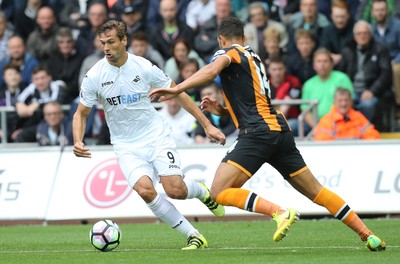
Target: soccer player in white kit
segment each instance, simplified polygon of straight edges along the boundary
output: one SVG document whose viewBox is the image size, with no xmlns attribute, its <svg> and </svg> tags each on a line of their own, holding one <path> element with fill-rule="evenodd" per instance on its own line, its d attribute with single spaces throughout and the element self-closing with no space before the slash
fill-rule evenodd
<svg viewBox="0 0 400 264">
<path fill-rule="evenodd" d="M 103 106 L 106 120 L 110 130 L 111 142 L 121 168 L 129 184 L 142 198 L 157 217 L 187 237 L 187 246 L 182 250 L 189 250 L 207 247 L 207 241 L 172 204 L 166 198 L 159 195 L 153 187 L 157 180 L 162 184 L 166 194 L 171 198 L 178 199 L 186 199 L 197 198 L 205 204 L 215 215 L 220 217 L 224 216 L 224 207 L 212 200 L 208 188 L 203 184 L 188 179 L 184 179 L 180 167 L 180 158 L 176 150 L 176 145 L 170 136 L 171 130 L 170 126 L 159 114 L 152 105 L 148 95 L 152 87 L 174 87 L 176 84 L 156 66 L 144 58 L 126 52 L 127 39 L 126 30 L 126 25 L 122 22 L 111 20 L 99 27 L 97 34 L 104 49 L 105 57 L 93 66 L 86 75 L 81 86 L 80 101 L 73 118 L 74 154 L 78 157 L 90 158 L 91 154 L 88 148 L 83 144 L 83 138 L 86 125 L 86 119 L 94 103 L 98 100 Z M 184 92 L 178 99 L 183 107 L 197 119 L 204 128 L 210 140 L 225 145 L 225 135 L 211 124 L 197 106 Z"/>
</svg>

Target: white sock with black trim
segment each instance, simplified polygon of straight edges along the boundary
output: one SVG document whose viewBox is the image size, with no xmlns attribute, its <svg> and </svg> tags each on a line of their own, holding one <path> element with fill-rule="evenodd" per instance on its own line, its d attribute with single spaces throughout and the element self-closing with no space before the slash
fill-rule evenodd
<svg viewBox="0 0 400 264">
<path fill-rule="evenodd" d="M 156 198 L 151 202 L 146 205 L 151 209 L 155 216 L 156 216 L 165 223 L 169 225 L 174 229 L 188 237 L 193 234 L 199 234 L 198 230 L 193 227 L 190 223 L 175 207 L 172 203 L 165 198 L 157 194 Z"/>
</svg>

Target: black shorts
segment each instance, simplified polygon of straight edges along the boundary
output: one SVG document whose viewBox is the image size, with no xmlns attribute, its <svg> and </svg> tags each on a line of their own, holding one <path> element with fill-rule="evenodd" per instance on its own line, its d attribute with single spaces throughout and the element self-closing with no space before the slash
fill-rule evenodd
<svg viewBox="0 0 400 264">
<path fill-rule="evenodd" d="M 265 163 L 268 163 L 276 169 L 286 179 L 295 176 L 308 168 L 295 144 L 294 138 L 291 132 L 273 132 L 257 132 L 241 134 L 228 151 L 222 161 L 231 164 L 239 169 L 250 177 L 255 174 L 260 167 Z"/>
</svg>

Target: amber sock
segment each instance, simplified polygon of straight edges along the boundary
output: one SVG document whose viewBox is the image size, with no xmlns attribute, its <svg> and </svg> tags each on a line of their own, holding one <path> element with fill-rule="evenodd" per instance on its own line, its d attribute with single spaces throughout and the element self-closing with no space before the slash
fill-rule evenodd
<svg viewBox="0 0 400 264">
<path fill-rule="evenodd" d="M 314 199 L 313 202 L 326 208 L 330 213 L 349 227 L 357 233 L 364 242 L 369 235 L 373 234 L 365 225 L 356 213 L 348 206 L 344 200 L 335 193 L 329 190 L 324 187 L 318 194 Z"/>
<path fill-rule="evenodd" d="M 216 199 L 216 202 L 222 205 L 229 206 L 233 206 L 247 211 L 259 213 L 267 215 L 272 216 L 273 213 L 280 212 L 284 211 L 277 205 L 268 201 L 251 191 L 239 188 L 228 188 L 219 194 Z"/>
</svg>

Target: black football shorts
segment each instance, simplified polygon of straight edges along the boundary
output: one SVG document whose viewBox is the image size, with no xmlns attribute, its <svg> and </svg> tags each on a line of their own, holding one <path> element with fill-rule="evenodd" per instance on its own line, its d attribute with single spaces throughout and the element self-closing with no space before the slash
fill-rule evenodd
<svg viewBox="0 0 400 264">
<path fill-rule="evenodd" d="M 233 165 L 242 171 L 250 177 L 255 174 L 260 167 L 265 163 L 268 163 L 276 169 L 286 179 L 287 179 L 296 175 L 306 167 L 304 160 L 296 146 L 292 132 L 280 132 L 272 131 L 266 132 L 264 131 L 260 132 L 241 133 L 238 138 L 233 144 L 222 161 Z"/>
</svg>

